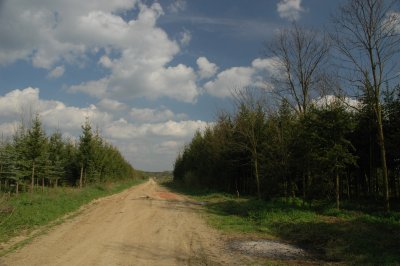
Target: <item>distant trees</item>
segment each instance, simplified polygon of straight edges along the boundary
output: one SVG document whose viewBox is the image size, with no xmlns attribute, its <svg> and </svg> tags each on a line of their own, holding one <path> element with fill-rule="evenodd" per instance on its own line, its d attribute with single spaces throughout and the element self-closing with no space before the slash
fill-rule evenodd
<svg viewBox="0 0 400 266">
<path fill-rule="evenodd" d="M 27 129 L 22 122 L 14 134 L 11 139 L 2 138 L 0 144 L 0 191 L 13 191 L 17 194 L 22 190 L 26 191 L 27 186 L 32 193 L 38 185 L 40 179 L 41 183 L 42 191 L 48 186 L 56 187 L 60 184 L 65 185 L 76 185 L 78 181 L 80 187 L 87 183 L 105 182 L 129 178 L 134 178 L 138 175 L 131 166 L 123 157 L 117 149 L 108 143 L 100 136 L 99 132 L 93 133 L 88 118 L 82 126 L 82 134 L 78 142 L 67 139 L 63 139 L 62 133 L 58 130 L 48 137 L 45 133 L 38 114 L 31 120 L 31 126 Z"/>
</svg>

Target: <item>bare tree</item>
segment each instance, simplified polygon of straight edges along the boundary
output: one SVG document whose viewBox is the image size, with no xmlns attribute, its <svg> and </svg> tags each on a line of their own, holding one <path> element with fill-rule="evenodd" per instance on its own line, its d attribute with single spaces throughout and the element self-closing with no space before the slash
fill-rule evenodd
<svg viewBox="0 0 400 266">
<path fill-rule="evenodd" d="M 245 88 L 241 90 L 236 90 L 233 94 L 237 110 L 234 119 L 234 131 L 238 136 L 240 138 L 232 143 L 234 149 L 249 152 L 251 159 L 252 168 L 256 183 L 257 194 L 258 198 L 261 198 L 260 181 L 260 165 L 262 153 L 263 143 L 265 140 L 265 120 L 266 120 L 264 108 L 265 104 L 265 100 L 260 90 L 252 88 Z"/>
<path fill-rule="evenodd" d="M 299 114 L 305 114 L 311 102 L 312 98 L 318 96 L 319 92 L 319 84 L 326 80 L 327 75 L 325 75 L 323 70 L 327 64 L 330 47 L 329 41 L 327 37 L 314 30 L 309 30 L 301 27 L 294 22 L 290 28 L 280 30 L 272 42 L 266 44 L 266 54 L 276 59 L 277 74 L 272 76 L 271 80 L 274 87 L 272 91 L 281 98 L 286 99 L 293 109 Z"/>
<path fill-rule="evenodd" d="M 388 176 L 386 161 L 386 156 L 382 118 L 382 109 L 381 105 L 382 97 L 382 85 L 397 77 L 398 73 L 396 65 L 396 54 L 398 54 L 400 41 L 398 27 L 400 21 L 399 14 L 394 9 L 399 3 L 395 0 L 349 0 L 347 3 L 340 7 L 339 12 L 334 16 L 333 21 L 336 29 L 332 35 L 336 47 L 342 56 L 343 64 L 343 70 L 351 74 L 347 79 L 364 96 L 368 97 L 376 119 L 378 134 L 378 143 L 380 148 L 381 164 L 383 174 L 385 207 L 386 211 L 390 211 L 389 199 Z"/>
</svg>

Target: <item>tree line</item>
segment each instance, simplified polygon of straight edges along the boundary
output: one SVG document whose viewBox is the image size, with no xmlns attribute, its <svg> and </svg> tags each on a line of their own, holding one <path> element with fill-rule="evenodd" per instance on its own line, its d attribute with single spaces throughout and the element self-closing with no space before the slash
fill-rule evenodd
<svg viewBox="0 0 400 266">
<path fill-rule="evenodd" d="M 266 55 L 273 59 L 275 72 L 265 80 L 265 87 L 260 89 L 245 89 L 234 92 L 235 108 L 232 113 L 223 112 L 214 124 L 202 132 L 197 132 L 191 142 L 187 144 L 176 160 L 174 168 L 174 178 L 191 185 L 216 188 L 230 192 L 252 194 L 262 198 L 281 196 L 302 197 L 305 202 L 320 199 L 335 200 L 338 209 L 340 205 L 340 199 L 357 199 L 364 198 L 382 200 L 385 211 L 390 211 L 390 198 L 400 198 L 400 134 L 400 91 L 395 82 L 399 74 L 398 61 L 400 43 L 398 2 L 387 0 L 348 0 L 341 5 L 333 16 L 331 31 L 322 33 L 293 23 L 290 27 L 280 30 L 273 39 L 265 44 Z M 348 99 L 356 99 L 353 103 Z"/>
<path fill-rule="evenodd" d="M 70 186 L 77 186 L 81 187 L 87 184 L 113 181 L 136 177 L 137 173 L 117 149 L 102 138 L 98 130 L 94 131 L 88 118 L 82 126 L 82 133 L 77 141 L 67 138 L 63 138 L 62 133 L 58 130 L 47 137 L 38 114 L 32 119 L 30 127 L 26 127 L 22 121 L 13 135 L 9 138 L 2 137 L 0 144 L 0 190 L 17 194 L 21 192 L 31 192 L 40 189 L 44 192 L 45 187 Z"/>
</svg>

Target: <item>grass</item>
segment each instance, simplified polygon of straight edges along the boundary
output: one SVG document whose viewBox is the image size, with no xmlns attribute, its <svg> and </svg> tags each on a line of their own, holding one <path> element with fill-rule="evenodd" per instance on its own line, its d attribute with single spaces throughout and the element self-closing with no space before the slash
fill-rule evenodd
<svg viewBox="0 0 400 266">
<path fill-rule="evenodd" d="M 0 203 L 0 242 L 4 242 L 15 236 L 19 235 L 23 232 L 29 232 L 41 226 L 46 225 L 62 217 L 66 214 L 77 210 L 83 205 L 88 203 L 94 199 L 117 193 L 125 189 L 142 182 L 142 180 L 130 180 L 117 183 L 109 184 L 103 184 L 91 185 L 81 189 L 67 187 L 63 188 L 47 188 L 44 193 L 36 192 L 32 194 L 28 193 L 24 193 L 19 195 L 8 198 L 3 197 Z"/>
<path fill-rule="evenodd" d="M 187 189 L 172 184 L 167 184 L 170 188 L 190 196 L 195 200 L 209 203 L 205 206 L 208 220 L 212 226 L 230 233 L 250 233 L 262 238 L 276 238 L 296 244 L 308 250 L 318 258 L 330 262 L 343 262 L 347 264 L 366 265 L 400 265 L 400 212 L 394 212 L 387 214 L 376 212 L 369 212 L 350 209 L 336 210 L 333 205 L 321 205 L 311 208 L 302 205 L 300 199 L 287 202 L 283 199 L 278 199 L 271 201 L 263 201 L 252 198 L 242 198 L 238 199 L 232 195 L 210 191 L 199 191 Z"/>
</svg>

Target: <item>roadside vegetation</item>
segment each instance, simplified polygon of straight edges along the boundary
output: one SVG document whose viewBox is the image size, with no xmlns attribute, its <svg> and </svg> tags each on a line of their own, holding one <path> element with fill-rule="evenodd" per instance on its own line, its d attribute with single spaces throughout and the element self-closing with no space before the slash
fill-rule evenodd
<svg viewBox="0 0 400 266">
<path fill-rule="evenodd" d="M 144 179 L 132 179 L 130 180 L 120 181 L 113 183 L 91 184 L 81 189 L 70 187 L 46 188 L 44 192 L 31 194 L 27 193 L 20 194 L 18 197 L 5 194 L 0 199 L 0 242 L 5 242 L 14 236 L 18 236 L 22 233 L 27 236 L 31 231 L 53 222 L 67 214 L 74 212 L 84 205 L 95 199 L 120 192 L 125 189 L 140 183 Z"/>
<path fill-rule="evenodd" d="M 175 183 L 189 191 L 218 191 L 217 195 L 208 193 L 198 196 L 198 200 L 210 202 L 206 206 L 212 223 L 219 228 L 244 232 L 257 232 L 262 236 L 271 236 L 298 243 L 322 255 L 326 260 L 379 264 L 391 264 L 400 263 L 398 248 L 400 243 L 400 84 L 398 80 L 399 67 L 398 62 L 400 39 L 398 33 L 398 2 L 381 0 L 347 0 L 334 14 L 329 33 L 322 33 L 293 23 L 290 27 L 280 30 L 272 41 L 265 44 L 266 56 L 275 60 L 276 74 L 264 81 L 266 88 L 258 86 L 244 88 L 233 92 L 233 107 L 231 111 L 220 111 L 217 121 L 204 130 L 198 131 L 178 156 L 175 162 L 173 174 Z"/>
<path fill-rule="evenodd" d="M 341 210 L 337 210 L 334 204 L 324 201 L 315 202 L 312 206 L 303 205 L 301 198 L 293 198 L 287 201 L 283 198 L 277 198 L 267 201 L 248 196 L 239 198 L 232 194 L 201 189 L 194 189 L 175 182 L 165 182 L 164 185 L 178 192 L 186 194 L 198 202 L 204 202 L 206 220 L 215 228 L 222 230 L 235 239 L 269 239 L 282 241 L 298 245 L 308 251 L 313 258 L 321 262 L 342 263 L 360 265 L 397 265 L 400 260 L 400 254 L 398 250 L 400 243 L 400 212 L 382 213 L 380 207 L 372 203 L 367 207 L 349 202 L 343 202 Z"/>
<path fill-rule="evenodd" d="M 82 126 L 82 132 L 78 140 L 63 138 L 62 133 L 57 131 L 47 137 L 38 114 L 27 123 L 21 122 L 13 136 L 8 138 L 2 137 L 0 144 L 0 243 L 22 233 L 28 233 L 39 226 L 45 225 L 75 210 L 94 199 L 115 193 L 140 182 L 147 175 L 136 170 L 128 163 L 117 149 L 102 138 L 98 131 L 93 131 L 89 119 Z"/>
</svg>

